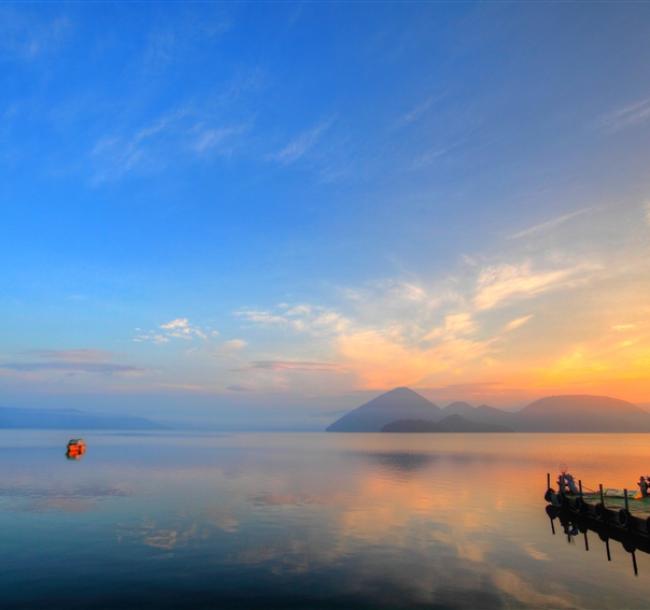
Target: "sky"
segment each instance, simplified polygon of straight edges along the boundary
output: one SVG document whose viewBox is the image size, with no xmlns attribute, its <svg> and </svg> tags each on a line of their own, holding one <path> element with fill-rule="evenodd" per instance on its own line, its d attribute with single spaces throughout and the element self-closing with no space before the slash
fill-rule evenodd
<svg viewBox="0 0 650 610">
<path fill-rule="evenodd" d="M 7 406 L 74 407 L 243 426 L 318 426 L 384 390 L 406 384 L 442 404 L 456 399 L 513 408 L 546 394 L 602 393 L 644 404 L 650 400 L 650 7 L 643 3 L 195 3 L 56 3 L 0 4 L 0 403 Z"/>
</svg>

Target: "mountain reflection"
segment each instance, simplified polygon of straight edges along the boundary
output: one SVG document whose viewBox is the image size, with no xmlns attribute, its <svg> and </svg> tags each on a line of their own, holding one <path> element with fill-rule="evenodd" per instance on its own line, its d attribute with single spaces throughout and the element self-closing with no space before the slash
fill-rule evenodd
<svg viewBox="0 0 650 610">
<path fill-rule="evenodd" d="M 382 467 L 401 472 L 408 472 L 421 470 L 431 464 L 438 456 L 422 453 L 370 453 L 372 454 L 364 454 Z"/>
</svg>

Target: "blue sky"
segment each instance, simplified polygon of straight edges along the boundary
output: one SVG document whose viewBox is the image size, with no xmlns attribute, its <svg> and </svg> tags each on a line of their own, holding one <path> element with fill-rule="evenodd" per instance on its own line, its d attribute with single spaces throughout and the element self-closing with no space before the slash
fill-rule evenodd
<svg viewBox="0 0 650 610">
<path fill-rule="evenodd" d="M 144 410 L 170 417 L 196 413 L 220 421 L 313 421 L 329 409 L 343 408 L 376 391 L 407 383 L 442 401 L 457 398 L 511 405 L 550 391 L 600 391 L 650 403 L 642 368 L 650 362 L 650 330 L 645 323 L 648 287 L 650 84 L 646 76 L 650 54 L 650 7 L 640 3 L 376 3 L 191 3 L 37 4 L 0 5 L 0 270 L 1 274 L 0 403 Z"/>
</svg>

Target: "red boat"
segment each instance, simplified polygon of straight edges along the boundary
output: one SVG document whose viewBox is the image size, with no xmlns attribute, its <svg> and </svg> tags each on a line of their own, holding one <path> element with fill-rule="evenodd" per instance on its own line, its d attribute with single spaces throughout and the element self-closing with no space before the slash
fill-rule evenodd
<svg viewBox="0 0 650 610">
<path fill-rule="evenodd" d="M 79 459 L 85 454 L 86 450 L 86 442 L 82 439 L 71 439 L 68 443 L 67 447 L 66 456 L 69 459 Z"/>
</svg>

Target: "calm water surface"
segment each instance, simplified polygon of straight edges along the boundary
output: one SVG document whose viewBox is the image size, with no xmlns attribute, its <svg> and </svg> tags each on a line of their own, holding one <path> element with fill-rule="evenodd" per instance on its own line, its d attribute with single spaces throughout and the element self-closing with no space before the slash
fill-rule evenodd
<svg viewBox="0 0 650 610">
<path fill-rule="evenodd" d="M 60 432 L 0 432 L 0 546 L 3 558 L 0 574 L 0 607 L 5 608 L 191 608 L 646 608 L 650 607 L 650 557 L 637 552 L 639 576 L 634 576 L 630 557 L 618 543 L 612 542 L 612 562 L 607 561 L 604 545 L 594 533 L 587 553 L 582 537 L 568 541 L 559 528 L 555 537 L 544 509 L 545 473 L 563 463 L 589 484 L 629 485 L 650 470 L 650 435 L 525 435 L 235 434 L 231 435 L 87 433 L 88 452 L 80 462 L 67 461 L 63 453 L 68 437 Z"/>
</svg>

